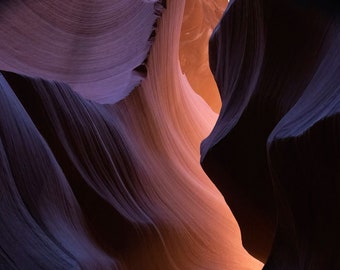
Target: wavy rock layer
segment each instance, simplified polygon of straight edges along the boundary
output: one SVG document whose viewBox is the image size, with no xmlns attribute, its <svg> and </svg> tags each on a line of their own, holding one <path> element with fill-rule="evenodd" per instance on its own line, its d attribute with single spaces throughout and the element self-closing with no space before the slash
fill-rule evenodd
<svg viewBox="0 0 340 270">
<path fill-rule="evenodd" d="M 145 68 L 141 65 L 146 58 L 153 38 L 154 22 L 160 14 L 162 7 L 160 1 L 144 1 L 140 0 L 110 1 L 105 0 L 87 1 L 76 0 L 72 1 L 55 0 L 34 1 L 14 0 L 0 3 L 1 20 L 0 37 L 0 69 L 36 77 L 66 82 L 76 91 L 86 98 L 102 103 L 113 103 L 125 97 L 139 84 L 143 77 Z"/>
<path fill-rule="evenodd" d="M 214 32 L 210 42 L 210 65 L 218 85 L 223 103 L 220 116 L 212 132 L 201 146 L 203 168 L 225 197 L 240 226 L 244 245 L 249 252 L 266 263 L 265 269 L 339 269 L 339 205 L 340 150 L 339 145 L 340 127 L 339 123 L 340 99 L 340 23 L 337 5 L 331 1 L 307 3 L 303 1 L 260 1 L 237 0 L 231 2 L 224 16 Z"/>
<path fill-rule="evenodd" d="M 92 100 L 108 103 L 120 99 L 130 88 L 121 87 L 119 80 L 131 84 L 131 70 L 147 56 L 151 30 L 160 2 L 150 1 L 130 1 L 97 2 L 94 10 L 92 5 L 73 1 L 67 10 L 64 2 L 38 1 L 23 1 L 5 2 L 1 3 L 2 19 L 12 27 L 2 29 L 1 54 L 3 72 L 0 78 L 0 166 L 1 191 L 0 196 L 0 269 L 223 269 L 260 269 L 262 264 L 250 256 L 242 247 L 239 227 L 220 193 L 204 173 L 199 162 L 199 147 L 201 140 L 210 133 L 217 116 L 200 96 L 195 93 L 182 73 L 179 62 L 179 41 L 185 1 L 173 0 L 168 2 L 157 30 L 156 38 L 147 61 L 147 78 L 126 98 L 115 104 L 103 105 Z M 138 56 L 131 65 L 122 59 L 123 55 Z M 91 47 L 91 52 L 78 54 L 74 50 L 82 50 Z M 141 26 L 145 32 L 140 36 L 135 33 Z M 110 22 L 109 18 L 119 18 L 119 22 Z M 102 77 L 109 74 L 108 80 L 101 81 Z M 117 59 L 108 52 L 118 53 Z M 24 37 L 20 29 L 30 34 Z M 111 69 L 105 65 L 115 62 Z M 96 85 L 91 76 L 99 80 Z M 114 91 L 106 95 L 112 86 Z M 22 47 L 26 41 L 27 51 Z M 144 65 L 138 72 L 146 70 Z"/>
</svg>

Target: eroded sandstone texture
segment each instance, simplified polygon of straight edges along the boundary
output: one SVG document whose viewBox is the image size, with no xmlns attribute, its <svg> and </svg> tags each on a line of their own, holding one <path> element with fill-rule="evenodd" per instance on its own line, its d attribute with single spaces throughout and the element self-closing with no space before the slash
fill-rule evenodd
<svg viewBox="0 0 340 270">
<path fill-rule="evenodd" d="M 218 26 L 212 31 L 228 1 L 182 0 L 138 0 L 54 1 L 12 0 L 0 2 L 0 157 L 0 270 L 19 269 L 80 269 L 203 270 L 311 269 L 316 270 L 339 269 L 339 237 L 340 121 L 340 24 L 337 5 L 334 1 L 272 0 L 235 0 L 230 2 Z M 209 76 L 207 40 L 211 33 L 209 52 L 210 63 L 220 94 L 214 91 L 214 80 Z"/>
<path fill-rule="evenodd" d="M 224 199 L 200 166 L 200 143 L 211 131 L 217 116 L 200 96 L 194 92 L 181 69 L 179 61 L 180 34 L 185 4 L 183 0 L 161 1 L 124 1 L 10 1 L 1 3 L 2 19 L 0 55 L 2 74 L 0 78 L 0 169 L 1 174 L 0 207 L 0 269 L 141 269 L 146 270 L 165 269 L 260 269 L 263 265 L 248 254 L 242 246 L 239 228 Z M 143 82 L 135 85 L 135 74 Z M 130 82 L 123 88 L 121 82 Z"/>
</svg>

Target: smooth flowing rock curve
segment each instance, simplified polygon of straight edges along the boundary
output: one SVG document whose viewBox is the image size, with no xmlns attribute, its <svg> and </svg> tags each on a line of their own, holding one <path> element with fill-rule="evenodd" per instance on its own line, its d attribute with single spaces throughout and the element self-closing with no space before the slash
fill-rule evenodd
<svg viewBox="0 0 340 270">
<path fill-rule="evenodd" d="M 91 100 L 84 93 L 80 83 L 75 85 L 62 76 L 73 78 L 71 69 L 60 77 L 55 77 L 55 70 L 50 74 L 33 61 L 48 61 L 45 56 L 40 59 L 21 51 L 23 58 L 5 51 L 16 47 L 2 46 L 2 52 L 12 66 L 1 66 L 0 89 L 0 156 L 1 189 L 0 199 L 0 269 L 112 269 L 173 270 L 177 269 L 236 270 L 259 269 L 264 265 L 249 255 L 242 246 L 239 228 L 231 212 L 220 193 L 201 168 L 199 146 L 202 139 L 208 135 L 218 117 L 200 96 L 195 93 L 181 69 L 179 59 L 180 35 L 185 3 L 181 0 L 167 1 L 134 1 L 130 9 L 139 8 L 136 17 L 143 13 L 147 22 L 155 22 L 154 4 L 160 4 L 164 10 L 156 30 L 142 37 L 154 36 L 153 44 L 144 67 L 147 71 L 145 79 L 125 98 L 117 102 L 103 95 L 100 87 L 88 85 Z M 60 19 L 61 26 L 80 26 L 85 39 L 87 30 L 96 35 L 95 24 L 83 28 L 82 22 Z M 143 44 L 133 37 L 131 42 L 118 44 L 117 50 L 130 50 Z M 14 1 L 18 9 L 27 11 L 27 6 L 21 3 L 38 5 L 39 1 Z M 11 2 L 3 2 L 4 17 L 13 15 Z M 136 27 L 131 16 L 117 16 L 126 24 Z M 13 36 L 0 39 L 3 45 L 6 39 L 20 40 L 20 34 L 14 31 Z M 37 9 L 44 8 L 58 2 L 42 1 Z M 124 62 L 114 67 L 131 72 Z M 124 29 L 109 29 L 117 31 L 123 36 L 128 33 Z M 22 67 L 25 57 L 33 59 L 27 62 L 27 69 Z M 113 1 L 109 6 L 119 3 L 132 3 L 129 1 Z M 96 95 L 103 97 L 102 104 L 96 102 Z M 46 53 L 53 52 L 53 48 L 45 47 Z M 66 2 L 60 3 L 60 8 L 66 7 Z M 99 19 L 98 31 L 103 29 Z M 111 87 L 114 83 L 105 82 L 106 86 Z M 79 16 L 71 19 L 83 18 L 80 10 Z M 99 52 L 108 58 L 104 50 Z M 91 56 L 83 61 L 91 61 Z M 70 66 L 62 64 L 63 69 Z M 40 35 L 32 30 L 31 34 Z"/>
<path fill-rule="evenodd" d="M 127 96 L 140 82 L 146 75 L 145 62 L 154 37 L 154 31 L 156 27 L 156 19 L 161 15 L 162 1 L 127 0 L 113 1 L 102 0 L 90 1 L 75 0 L 77 1 L 50 0 L 38 1 L 12 0 L 0 2 L 0 69 L 30 76 L 65 82 L 84 97 L 102 103 L 114 103 Z"/>
<path fill-rule="evenodd" d="M 339 162 L 340 60 L 340 19 L 339 6 L 333 1 L 261 1 L 236 0 L 230 2 L 226 11 L 210 40 L 210 65 L 215 77 L 222 98 L 222 109 L 214 129 L 201 145 L 201 161 L 203 168 L 222 193 L 240 225 L 243 244 L 251 254 L 266 263 L 264 269 L 339 269 Z"/>
</svg>

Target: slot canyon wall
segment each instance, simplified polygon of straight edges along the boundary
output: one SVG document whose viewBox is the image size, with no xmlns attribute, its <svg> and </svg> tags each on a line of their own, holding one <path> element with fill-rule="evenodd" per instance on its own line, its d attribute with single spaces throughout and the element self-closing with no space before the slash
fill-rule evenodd
<svg viewBox="0 0 340 270">
<path fill-rule="evenodd" d="M 0 202 L 0 269 L 114 269 L 171 270 L 204 269 L 208 270 L 307 269 L 340 269 L 338 244 L 340 159 L 339 129 L 340 53 L 340 29 L 338 7 L 335 2 L 322 2 L 251 0 L 217 1 L 189 0 L 50 1 L 12 0 L 0 3 Z"/>
<path fill-rule="evenodd" d="M 229 2 L 227 10 L 210 40 L 210 66 L 221 94 L 222 108 L 213 131 L 201 144 L 201 160 L 203 168 L 224 196 L 240 226 L 243 245 L 255 257 L 266 263 L 264 269 L 340 269 L 339 252 L 339 208 L 340 154 L 339 141 L 340 81 L 340 7 L 337 1 L 247 1 L 236 1 Z"/>
</svg>

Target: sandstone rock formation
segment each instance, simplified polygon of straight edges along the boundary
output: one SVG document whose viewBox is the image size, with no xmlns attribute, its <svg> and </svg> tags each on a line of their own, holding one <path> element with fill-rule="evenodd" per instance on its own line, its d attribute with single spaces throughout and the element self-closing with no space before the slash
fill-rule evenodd
<svg viewBox="0 0 340 270">
<path fill-rule="evenodd" d="M 249 252 L 266 263 L 265 269 L 339 269 L 338 229 L 339 225 L 339 194 L 338 183 L 340 179 L 339 147 L 340 73 L 340 35 L 339 6 L 331 1 L 318 2 L 290 1 L 240 1 L 229 2 L 227 11 L 213 34 L 210 43 L 210 65 L 220 91 L 222 102 L 222 109 L 213 131 L 202 144 L 202 164 L 206 172 L 222 193 L 240 225 L 243 243 Z"/>
</svg>

